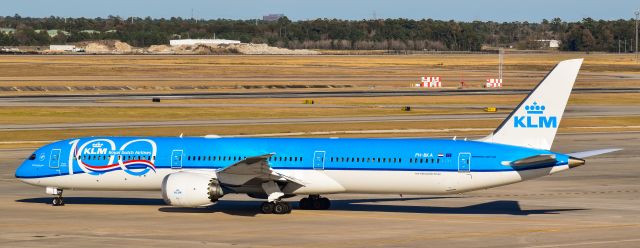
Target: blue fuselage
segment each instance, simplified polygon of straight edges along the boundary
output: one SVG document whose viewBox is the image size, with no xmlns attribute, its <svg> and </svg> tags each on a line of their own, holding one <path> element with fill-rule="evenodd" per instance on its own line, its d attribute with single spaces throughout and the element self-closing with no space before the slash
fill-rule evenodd
<svg viewBox="0 0 640 248">
<path fill-rule="evenodd" d="M 275 154 L 269 160 L 270 167 L 279 170 L 320 170 L 415 171 L 468 172 L 496 172 L 537 169 L 567 164 L 568 156 L 543 150 L 472 141 L 424 139 L 322 138 L 208 138 L 192 137 L 188 138 L 162 137 L 89 137 L 60 141 L 41 147 L 16 170 L 16 178 L 40 178 L 72 175 L 85 173 L 100 175 L 122 170 L 132 176 L 146 176 L 165 169 L 206 169 L 215 170 L 229 166 L 247 157 L 269 154 Z M 558 162 L 530 167 L 516 168 L 505 165 L 503 161 L 511 161 L 541 154 L 555 154 Z"/>
</svg>

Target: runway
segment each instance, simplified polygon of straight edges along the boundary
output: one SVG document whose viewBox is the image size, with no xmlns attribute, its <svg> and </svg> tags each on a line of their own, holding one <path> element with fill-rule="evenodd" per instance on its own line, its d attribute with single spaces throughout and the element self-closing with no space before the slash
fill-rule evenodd
<svg viewBox="0 0 640 248">
<path fill-rule="evenodd" d="M 125 246 L 155 247 L 198 246 L 231 247 L 426 247 L 633 247 L 640 241 L 640 155 L 640 133 L 604 133 L 600 134 L 559 134 L 553 147 L 562 152 L 619 147 L 626 150 L 586 160 L 586 165 L 548 177 L 493 189 L 450 196 L 346 195 L 328 195 L 334 204 L 330 211 L 294 210 L 292 214 L 283 216 L 258 214 L 259 201 L 242 196 L 225 196 L 220 203 L 210 208 L 198 209 L 171 208 L 164 205 L 158 192 L 107 192 L 73 191 L 65 192 L 67 205 L 63 207 L 51 207 L 43 189 L 23 184 L 13 178 L 14 169 L 33 151 L 29 149 L 0 150 L 0 231 L 0 246 L 13 247 L 52 246 L 106 247 Z"/>
<path fill-rule="evenodd" d="M 431 89 L 427 90 L 422 89 L 402 90 L 352 90 L 348 91 L 342 90 L 330 90 L 324 89 L 320 91 L 284 91 L 236 92 L 209 92 L 187 93 L 113 93 L 91 94 L 82 93 L 80 94 L 66 94 L 14 95 L 4 95 L 0 96 L 0 102 L 15 101 L 31 102 L 38 101 L 78 101 L 83 102 L 101 100 L 130 100 L 149 99 L 155 97 L 170 99 L 222 99 L 245 98 L 310 98 L 333 97 L 372 97 L 395 96 L 442 96 L 465 95 L 503 95 L 528 94 L 532 89 L 439 89 L 435 90 Z M 627 87 L 623 88 L 574 88 L 572 94 L 591 93 L 636 93 L 640 92 L 640 88 L 634 87 Z"/>
</svg>

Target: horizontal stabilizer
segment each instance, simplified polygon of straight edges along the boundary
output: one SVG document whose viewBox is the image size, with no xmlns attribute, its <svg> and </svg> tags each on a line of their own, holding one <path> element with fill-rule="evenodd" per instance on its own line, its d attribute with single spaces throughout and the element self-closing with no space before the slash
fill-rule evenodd
<svg viewBox="0 0 640 248">
<path fill-rule="evenodd" d="M 572 157 L 581 158 L 585 158 L 599 155 L 609 153 L 619 151 L 624 149 L 618 148 L 611 148 L 609 149 L 603 149 L 587 151 L 577 152 L 566 154 Z"/>
<path fill-rule="evenodd" d="M 514 161 L 503 161 L 502 164 L 508 166 L 517 167 L 521 167 L 537 165 L 553 163 L 557 162 L 556 161 L 556 155 L 552 154 L 544 154 L 542 155 L 537 155 L 521 159 Z"/>
</svg>

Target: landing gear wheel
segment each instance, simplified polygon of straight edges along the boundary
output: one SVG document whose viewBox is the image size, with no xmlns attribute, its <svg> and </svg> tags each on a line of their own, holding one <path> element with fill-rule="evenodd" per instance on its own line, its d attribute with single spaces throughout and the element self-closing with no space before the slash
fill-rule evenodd
<svg viewBox="0 0 640 248">
<path fill-rule="evenodd" d="M 320 202 L 320 208 L 317 208 L 321 210 L 326 210 L 330 208 L 331 204 L 329 199 L 324 197 L 318 199 L 318 202 Z"/>
<path fill-rule="evenodd" d="M 317 195 L 311 195 L 307 198 L 302 198 L 300 201 L 300 209 L 319 210 L 325 210 L 330 208 L 331 204 L 329 199 L 324 197 L 320 197 Z"/>
<path fill-rule="evenodd" d="M 64 205 L 64 201 L 62 197 L 54 197 L 53 199 L 52 206 L 62 206 Z"/>
<path fill-rule="evenodd" d="M 312 208 L 310 199 L 305 197 L 300 200 L 299 205 L 300 209 L 307 210 Z"/>
<path fill-rule="evenodd" d="M 267 202 L 263 202 L 265 203 L 262 203 L 260 208 L 263 214 L 269 214 L 273 213 L 275 205 L 274 203 Z"/>
<path fill-rule="evenodd" d="M 276 214 L 286 214 L 291 212 L 291 208 L 289 204 L 285 202 L 279 202 L 274 204 L 273 213 Z"/>
</svg>

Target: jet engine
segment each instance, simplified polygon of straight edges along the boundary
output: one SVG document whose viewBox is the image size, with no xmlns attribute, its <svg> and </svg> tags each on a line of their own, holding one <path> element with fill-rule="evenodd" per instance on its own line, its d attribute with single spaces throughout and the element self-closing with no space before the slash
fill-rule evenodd
<svg viewBox="0 0 640 248">
<path fill-rule="evenodd" d="M 175 172 L 164 177 L 162 184 L 162 195 L 165 202 L 166 203 L 173 206 L 192 207 L 204 206 L 211 205 L 224 195 L 223 189 L 215 176 L 192 172 Z"/>
</svg>

